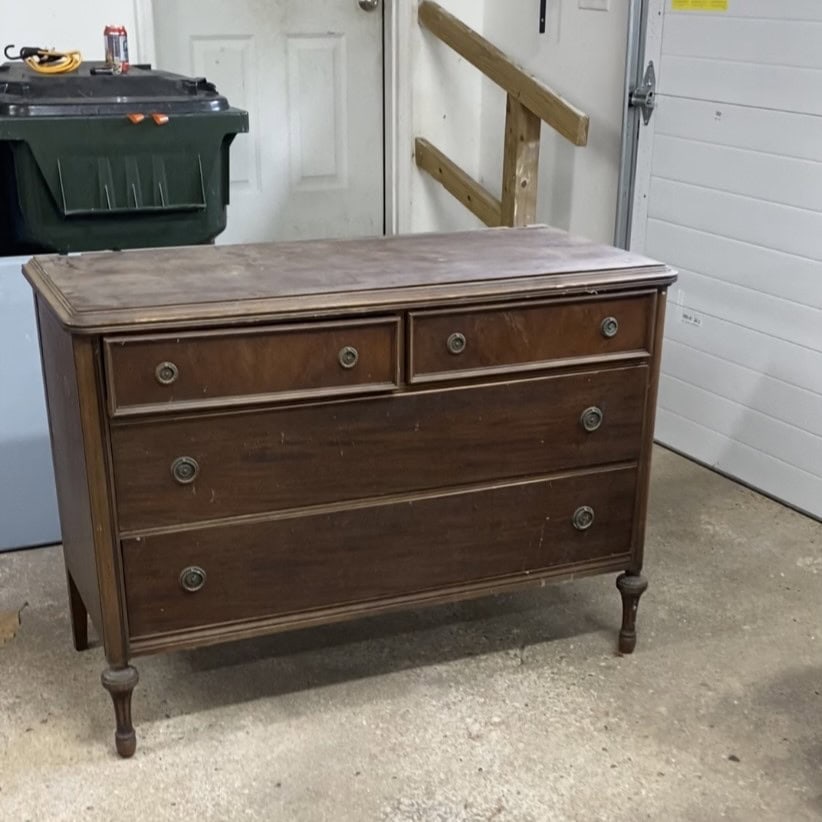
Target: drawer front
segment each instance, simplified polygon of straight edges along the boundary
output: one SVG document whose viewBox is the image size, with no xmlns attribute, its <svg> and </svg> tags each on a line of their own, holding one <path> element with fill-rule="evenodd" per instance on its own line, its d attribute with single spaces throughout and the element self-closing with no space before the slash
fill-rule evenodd
<svg viewBox="0 0 822 822">
<path fill-rule="evenodd" d="M 638 459 L 649 368 L 638 366 L 479 386 L 417 392 L 338 403 L 146 422 L 130 421 L 112 426 L 115 486 L 120 530 L 130 531 L 342 501 L 550 473 L 569 469 Z"/>
<path fill-rule="evenodd" d="M 322 394 L 343 394 L 396 388 L 399 381 L 398 318 L 388 319 L 171 335 L 108 337 L 105 342 L 110 412 L 115 416 L 171 410 L 252 403 Z"/>
<path fill-rule="evenodd" d="M 129 628 L 133 638 L 234 621 L 317 610 L 345 604 L 385 599 L 481 580 L 516 577 L 547 568 L 588 564 L 631 553 L 637 471 L 626 468 L 570 477 L 535 480 L 514 485 L 303 516 L 292 516 L 260 522 L 228 525 L 124 540 L 122 549 Z"/>
<path fill-rule="evenodd" d="M 416 312 L 409 316 L 410 351 L 409 378 L 411 382 L 450 379 L 477 374 L 499 373 L 542 368 L 555 364 L 616 359 L 650 354 L 655 294 L 624 298 L 594 299 L 572 302 L 550 302 L 454 311 Z"/>
</svg>

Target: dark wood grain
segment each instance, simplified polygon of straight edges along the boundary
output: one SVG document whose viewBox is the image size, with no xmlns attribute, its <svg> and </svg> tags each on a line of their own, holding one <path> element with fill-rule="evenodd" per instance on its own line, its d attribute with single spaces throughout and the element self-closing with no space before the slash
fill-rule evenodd
<svg viewBox="0 0 822 822">
<path fill-rule="evenodd" d="M 383 598 L 305 612 L 208 625 L 131 639 L 129 648 L 133 657 L 175 650 L 196 648 L 290 631 L 306 629 L 401 611 L 506 594 L 513 594 L 537 587 L 544 587 L 548 582 L 572 578 L 576 580 L 595 575 L 621 572 L 629 556 L 625 554 L 614 554 L 608 558 L 551 567 L 529 573 L 476 581 L 461 582 L 411 594 Z"/>
<path fill-rule="evenodd" d="M 129 531 L 324 503 L 548 473 L 569 468 L 638 459 L 648 368 L 640 366 L 442 391 L 430 391 L 342 403 L 248 413 L 118 425 L 111 431 L 120 528 Z M 190 486 L 175 483 L 169 466 L 181 456 L 193 457 L 200 464 L 200 474 Z M 589 434 L 579 421 L 582 411 L 596 405 L 604 412 L 602 427 Z"/>
<path fill-rule="evenodd" d="M 276 399 L 370 392 L 397 388 L 399 382 L 398 345 L 398 317 L 331 324 L 292 325 L 207 333 L 110 337 L 105 340 L 110 410 L 115 415 L 153 411 L 214 407 L 231 403 L 259 403 Z M 180 373 L 172 384 L 164 385 L 157 380 L 155 370 L 163 362 L 173 363 Z M 345 346 L 355 347 L 359 358 L 352 368 L 343 367 L 339 359 L 340 353 Z"/>
<path fill-rule="evenodd" d="M 25 274 L 67 326 L 88 333 L 125 327 L 202 327 L 210 322 L 245 321 L 299 315 L 428 304 L 444 299 L 503 296 L 519 293 L 589 293 L 594 290 L 634 287 L 637 283 L 670 284 L 673 275 L 666 267 L 638 255 L 588 242 L 551 227 L 492 229 L 448 235 L 442 234 L 244 246 L 218 246 L 38 257 L 25 266 Z"/>
<path fill-rule="evenodd" d="M 89 618 L 88 611 L 70 572 L 67 567 L 67 584 L 72 634 L 75 650 L 80 651 L 88 649 L 88 624 Z"/>
<path fill-rule="evenodd" d="M 117 527 L 113 503 L 109 442 L 106 424 L 101 354 L 99 339 L 74 336 L 73 348 L 80 416 L 83 434 L 83 446 L 88 496 L 92 527 L 92 538 L 102 619 L 100 630 L 107 659 L 113 667 L 123 667 L 129 656 L 125 610 L 122 606 L 122 574 L 116 540 Z"/>
<path fill-rule="evenodd" d="M 591 299 L 575 302 L 559 302 L 553 301 L 462 310 L 412 313 L 409 318 L 409 378 L 413 383 L 453 377 L 455 372 L 467 377 L 485 371 L 501 372 L 541 367 L 567 359 L 605 359 L 628 353 L 634 356 L 648 354 L 652 342 L 649 331 L 652 327 L 655 292 L 644 296 L 616 299 Z M 611 338 L 604 337 L 601 328 L 603 320 L 612 315 L 620 324 L 617 334 Z M 448 350 L 448 339 L 457 332 L 465 338 L 465 348 L 458 355 Z"/>
<path fill-rule="evenodd" d="M 633 540 L 634 548 L 630 572 L 638 575 L 643 568 L 645 537 L 650 486 L 655 424 L 660 373 L 660 365 L 664 333 L 667 294 L 662 292 L 657 295 L 654 312 L 653 331 L 653 366 L 648 384 L 643 420 L 642 449 L 635 515 Z"/>
<path fill-rule="evenodd" d="M 24 268 L 35 289 L 76 648 L 87 646 L 86 609 L 98 629 L 110 667 L 102 678 L 114 701 L 117 751 L 129 757 L 136 747 L 130 696 L 137 679 L 130 656 L 315 625 L 427 603 L 443 603 L 545 581 L 620 570 L 624 612 L 619 648 L 628 653 L 635 644 L 650 466 L 666 289 L 676 276 L 664 265 L 543 228 L 355 241 L 178 249 L 38 258 Z M 205 569 L 205 586 L 195 593 L 183 590 L 180 573 L 191 565 Z M 355 369 L 342 369 L 337 358 L 343 345 L 354 345 L 360 356 Z M 169 385 L 159 384 L 154 371 L 160 362 L 174 362 L 178 378 Z M 466 335 L 465 351 L 453 355 L 445 345 L 454 331 Z M 183 456 L 195 477 L 172 476 L 172 463 Z M 617 337 L 601 335 L 605 316 L 617 317 Z"/>
<path fill-rule="evenodd" d="M 68 590 L 73 614 L 79 615 L 79 605 L 72 596 L 72 585 L 98 631 L 102 628 L 102 616 L 94 544 L 90 502 L 72 337 L 64 331 L 43 301 L 38 297 L 36 305 L 49 424 L 65 565 L 72 581 Z"/>
<path fill-rule="evenodd" d="M 284 614 L 415 592 L 464 581 L 528 573 L 546 567 L 589 561 L 629 552 L 636 479 L 634 467 L 526 483 L 303 516 L 289 516 L 256 523 L 231 525 L 124 540 L 123 551 L 130 628 L 133 637 L 273 614 Z M 180 573 L 188 566 L 200 566 L 207 574 L 205 586 L 194 594 L 181 588 Z M 581 532 L 572 525 L 573 513 L 584 504 L 596 510 L 594 525 Z"/>
</svg>

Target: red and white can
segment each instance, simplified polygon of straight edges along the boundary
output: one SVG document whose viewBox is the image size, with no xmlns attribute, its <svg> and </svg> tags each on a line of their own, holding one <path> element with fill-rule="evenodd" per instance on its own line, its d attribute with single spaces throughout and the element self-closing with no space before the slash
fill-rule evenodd
<svg viewBox="0 0 822 822">
<path fill-rule="evenodd" d="M 106 65 L 114 69 L 115 73 L 124 73 L 128 71 L 129 65 L 128 38 L 125 26 L 119 25 L 107 25 L 104 29 L 104 49 Z"/>
</svg>

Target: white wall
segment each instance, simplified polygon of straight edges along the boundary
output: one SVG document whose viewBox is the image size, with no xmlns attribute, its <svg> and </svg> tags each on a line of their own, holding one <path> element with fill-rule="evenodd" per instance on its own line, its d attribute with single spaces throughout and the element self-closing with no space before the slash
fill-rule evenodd
<svg viewBox="0 0 822 822">
<path fill-rule="evenodd" d="M 627 17 L 627 0 L 611 0 L 610 12 L 578 10 L 577 0 L 548 0 L 560 27 L 545 36 L 537 32 L 537 0 L 439 0 L 444 7 L 491 40 L 591 115 L 589 147 L 579 150 L 545 128 L 541 156 L 539 219 L 598 240 L 611 241 L 616 200 Z M 410 30 L 405 55 L 412 73 L 407 132 L 397 136 L 399 150 L 409 165 L 400 169 L 402 203 L 397 204 L 400 231 L 443 231 L 477 227 L 481 224 L 437 183 L 414 166 L 413 138 L 426 137 L 496 194 L 500 195 L 505 102 L 503 93 L 416 22 L 417 0 L 386 0 L 395 3 Z M 150 37 L 141 43 L 135 0 L 52 0 L 24 3 L 0 0 L 2 43 L 79 48 L 87 59 L 102 58 L 102 29 L 107 22 L 126 24 L 133 61 L 153 59 Z"/>
<path fill-rule="evenodd" d="M 0 0 L 0 41 L 3 46 L 7 44 L 53 47 L 60 50 L 79 49 L 86 60 L 103 60 L 103 27 L 109 23 L 126 25 L 133 60 L 138 59 L 138 44 L 136 40 L 135 12 L 133 0 L 47 0 L 30 0 L 23 2 L 16 0 Z"/>
<path fill-rule="evenodd" d="M 558 27 L 542 36 L 538 31 L 538 2 L 486 2 L 482 33 L 492 42 L 590 116 L 589 144 L 578 149 L 544 125 L 543 130 L 538 219 L 601 242 L 612 242 L 615 217 L 621 133 L 628 8 L 628 0 L 610 0 L 610 11 L 579 10 L 577 0 L 548 0 Z M 481 182 L 496 196 L 500 196 L 506 95 L 495 85 L 483 80 L 481 112 Z"/>
<path fill-rule="evenodd" d="M 413 166 L 409 176 L 411 209 L 409 221 L 400 229 L 414 232 L 458 230 L 479 227 L 477 219 L 427 174 L 417 169 L 413 160 L 413 138 L 419 136 L 429 140 L 473 176 L 478 177 L 480 172 L 482 84 L 480 72 L 418 25 L 416 14 L 417 0 L 408 0 L 410 35 L 410 56 L 413 80 L 410 104 L 412 108 L 412 132 L 406 145 L 406 154 Z M 439 0 L 441 5 L 476 30 L 482 31 L 486 0 Z"/>
</svg>

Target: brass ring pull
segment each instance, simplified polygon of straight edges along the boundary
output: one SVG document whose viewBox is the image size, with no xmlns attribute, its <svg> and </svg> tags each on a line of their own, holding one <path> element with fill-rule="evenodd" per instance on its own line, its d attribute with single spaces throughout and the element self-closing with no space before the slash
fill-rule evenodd
<svg viewBox="0 0 822 822">
<path fill-rule="evenodd" d="M 179 581 L 182 588 L 189 593 L 193 593 L 202 589 L 205 584 L 207 576 L 205 570 L 198 566 L 189 566 L 182 570 L 179 577 Z"/>
<path fill-rule="evenodd" d="M 171 473 L 175 481 L 182 485 L 191 484 L 196 478 L 200 469 L 199 463 L 193 457 L 183 456 L 174 460 L 171 466 Z"/>
<path fill-rule="evenodd" d="M 585 431 L 590 433 L 596 431 L 601 427 L 604 417 L 602 410 L 598 407 L 594 406 L 585 409 L 580 416 L 580 422 Z"/>
<path fill-rule="evenodd" d="M 357 349 L 352 346 L 344 346 L 340 351 L 338 357 L 340 364 L 343 368 L 350 369 L 354 367 L 358 362 L 359 356 Z"/>
<path fill-rule="evenodd" d="M 155 369 L 155 375 L 157 382 L 163 385 L 171 385 L 176 381 L 179 375 L 179 368 L 172 362 L 166 361 L 158 364 Z"/>
<path fill-rule="evenodd" d="M 618 332 L 619 326 L 618 320 L 614 316 L 609 316 L 604 319 L 601 324 L 601 332 L 604 337 L 609 339 L 615 337 Z"/>
<path fill-rule="evenodd" d="M 465 335 L 459 332 L 455 332 L 450 335 L 447 340 L 447 346 L 449 353 L 457 355 L 463 353 L 466 348 L 467 344 Z"/>
<path fill-rule="evenodd" d="M 586 530 L 593 525 L 595 518 L 594 510 L 589 506 L 580 506 L 574 513 L 572 520 L 573 525 L 577 530 L 582 531 Z"/>
</svg>

